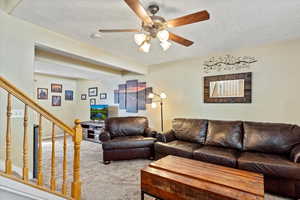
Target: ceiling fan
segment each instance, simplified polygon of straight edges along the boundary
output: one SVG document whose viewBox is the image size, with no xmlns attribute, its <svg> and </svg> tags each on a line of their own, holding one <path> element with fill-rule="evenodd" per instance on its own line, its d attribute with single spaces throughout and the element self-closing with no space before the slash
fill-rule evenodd
<svg viewBox="0 0 300 200">
<path fill-rule="evenodd" d="M 147 53 L 150 49 L 150 40 L 157 38 L 160 40 L 160 44 L 164 51 L 168 49 L 172 44 L 167 40 L 170 40 L 179 44 L 187 47 L 193 44 L 194 42 L 177 35 L 168 31 L 167 32 L 167 28 L 172 28 L 202 21 L 209 19 L 209 14 L 206 10 L 198 12 L 170 20 L 166 20 L 162 17 L 155 14 L 159 11 L 159 5 L 153 4 L 148 7 L 148 11 L 153 15 L 149 16 L 146 11 L 138 0 L 124 0 L 127 4 L 132 10 L 142 21 L 141 28 L 139 29 L 100 29 L 99 32 L 104 33 L 109 33 L 116 32 L 114 33 L 127 32 L 136 32 L 134 38 L 136 43 L 140 46 L 140 50 Z"/>
</svg>

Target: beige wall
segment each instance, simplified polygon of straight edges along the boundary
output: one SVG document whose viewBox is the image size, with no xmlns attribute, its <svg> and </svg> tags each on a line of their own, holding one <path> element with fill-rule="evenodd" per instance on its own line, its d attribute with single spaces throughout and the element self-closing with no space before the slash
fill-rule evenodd
<svg viewBox="0 0 300 200">
<path fill-rule="evenodd" d="M 38 103 L 46 109 L 64 122 L 68 125 L 72 127 L 74 126 L 75 112 L 77 105 L 77 84 L 76 80 L 65 78 L 36 74 L 34 77 L 34 84 L 35 88 L 34 90 L 35 94 L 34 97 Z M 48 100 L 37 100 L 37 88 L 48 88 Z M 46 138 L 51 136 L 51 128 L 52 126 L 50 122 L 45 119 L 43 124 L 44 130 L 43 137 Z M 51 83 L 63 84 L 63 93 L 51 93 Z M 61 96 L 61 106 L 59 107 L 52 106 L 52 97 L 53 95 L 57 96 Z M 65 101 L 65 90 L 72 90 L 74 93 L 74 101 Z M 57 135 L 62 135 L 63 133 L 61 130 L 57 129 Z"/>
<path fill-rule="evenodd" d="M 149 75 L 145 76 L 125 76 L 123 81 L 136 78 L 140 80 L 146 80 L 148 85 L 153 86 L 156 91 L 159 89 L 167 94 L 168 98 L 165 104 L 165 114 L 166 126 L 170 129 L 171 120 L 176 117 L 203 118 L 225 120 L 238 119 L 245 120 L 295 123 L 300 124 L 300 119 L 299 115 L 300 105 L 299 101 L 300 97 L 299 89 L 300 79 L 300 62 L 299 58 L 300 46 L 300 40 L 287 41 L 269 45 L 260 46 L 255 48 L 243 49 L 212 55 L 182 61 L 151 66 Z M 203 76 L 222 74 L 224 73 L 203 74 L 201 69 L 203 62 L 212 56 L 223 56 L 229 54 L 236 56 L 253 56 L 257 58 L 258 62 L 253 64 L 249 70 L 240 71 L 226 72 L 226 74 L 249 71 L 253 72 L 253 96 L 251 104 L 207 104 L 203 103 Z M 160 125 L 159 117 L 160 113 L 159 107 L 155 109 L 148 108 L 148 112 L 139 112 L 140 115 L 147 115 L 152 125 L 159 129 Z M 123 115 L 129 115 L 124 112 L 119 112 Z"/>
</svg>

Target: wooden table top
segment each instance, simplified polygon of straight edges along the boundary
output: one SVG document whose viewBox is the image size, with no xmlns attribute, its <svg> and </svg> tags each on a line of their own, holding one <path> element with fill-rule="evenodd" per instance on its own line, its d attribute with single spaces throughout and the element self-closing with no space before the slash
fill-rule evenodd
<svg viewBox="0 0 300 200">
<path fill-rule="evenodd" d="M 264 183 L 263 176 L 264 175 L 237 169 L 217 165 L 203 162 L 174 156 L 167 156 L 157 161 L 153 162 L 147 167 L 142 170 L 142 171 L 162 176 L 165 178 L 170 178 L 177 182 L 181 180 L 183 184 L 189 185 L 192 187 L 198 187 L 198 188 L 213 192 L 236 196 L 237 198 L 248 193 L 251 198 L 244 198 L 247 199 L 251 199 L 256 196 L 262 198 L 253 198 L 256 199 L 263 199 L 264 193 Z"/>
</svg>

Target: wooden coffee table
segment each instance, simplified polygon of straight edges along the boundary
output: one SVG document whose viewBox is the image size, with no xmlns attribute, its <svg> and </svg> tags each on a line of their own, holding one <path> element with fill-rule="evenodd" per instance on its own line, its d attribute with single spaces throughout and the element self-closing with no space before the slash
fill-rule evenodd
<svg viewBox="0 0 300 200">
<path fill-rule="evenodd" d="M 153 162 L 147 167 L 141 170 L 141 199 L 144 200 L 144 193 L 162 200 L 234 200 L 264 200 L 264 184 L 263 175 L 242 170 L 230 168 L 212 164 L 189 159 L 173 156 L 167 156 L 157 161 Z"/>
</svg>

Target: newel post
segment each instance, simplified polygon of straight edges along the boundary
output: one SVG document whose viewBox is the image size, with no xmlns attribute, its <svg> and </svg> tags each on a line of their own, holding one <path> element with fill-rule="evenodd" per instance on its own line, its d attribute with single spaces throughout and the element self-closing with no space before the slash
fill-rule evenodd
<svg viewBox="0 0 300 200">
<path fill-rule="evenodd" d="M 73 198 L 76 200 L 80 200 L 81 198 L 81 189 L 80 170 L 80 146 L 82 139 L 82 128 L 80 124 L 80 120 L 76 119 L 75 122 L 75 135 L 73 136 L 74 148 L 74 152 L 73 171 L 73 176 L 72 189 L 71 193 Z"/>
</svg>

